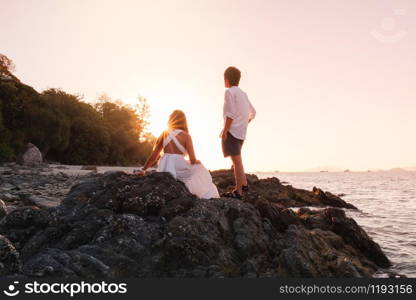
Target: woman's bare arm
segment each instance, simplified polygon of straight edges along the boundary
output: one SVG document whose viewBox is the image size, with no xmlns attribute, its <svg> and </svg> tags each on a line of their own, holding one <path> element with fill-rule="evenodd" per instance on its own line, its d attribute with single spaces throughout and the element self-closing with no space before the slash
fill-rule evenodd
<svg viewBox="0 0 416 300">
<path fill-rule="evenodd" d="M 189 156 L 189 161 L 190 159 L 191 164 L 200 164 L 200 161 L 196 159 L 195 153 L 191 136 L 188 134 L 187 133 L 186 139 L 185 146 Z"/>
<path fill-rule="evenodd" d="M 155 164 L 159 157 L 161 150 L 162 152 L 163 146 L 162 144 L 163 140 L 163 135 L 161 135 L 156 142 L 155 147 L 152 153 L 146 162 L 143 167 L 143 171 L 145 171 L 151 166 Z"/>
</svg>

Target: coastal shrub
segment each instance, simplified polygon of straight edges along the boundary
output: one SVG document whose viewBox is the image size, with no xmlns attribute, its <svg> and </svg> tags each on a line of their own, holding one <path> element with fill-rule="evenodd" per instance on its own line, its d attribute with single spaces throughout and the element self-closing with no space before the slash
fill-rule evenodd
<svg viewBox="0 0 416 300">
<path fill-rule="evenodd" d="M 139 98 L 137 106 L 128 106 L 105 95 L 101 96 L 98 103 L 94 105 L 83 101 L 80 96 L 67 93 L 59 89 L 49 89 L 39 93 L 31 87 L 22 83 L 11 73 L 13 62 L 0 54 L 1 71 L 0 76 L 0 161 L 10 161 L 22 150 L 28 141 L 38 146 L 46 160 L 57 161 L 68 164 L 93 164 L 128 165 L 143 163 L 152 150 L 153 136 L 146 131 L 149 108 L 144 98 Z"/>
<path fill-rule="evenodd" d="M 3 143 L 0 143 L 0 162 L 3 162 L 8 161 L 14 158 L 14 152 L 12 148 L 8 145 Z"/>
</svg>

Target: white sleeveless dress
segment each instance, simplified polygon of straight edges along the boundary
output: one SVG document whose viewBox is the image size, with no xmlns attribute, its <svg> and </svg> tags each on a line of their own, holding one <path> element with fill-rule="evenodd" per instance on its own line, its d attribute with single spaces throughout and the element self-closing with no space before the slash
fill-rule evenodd
<svg viewBox="0 0 416 300">
<path fill-rule="evenodd" d="M 191 193 L 202 199 L 220 198 L 217 187 L 213 184 L 211 175 L 207 169 L 201 164 L 192 164 L 184 158 L 187 152 L 183 146 L 180 143 L 176 137 L 182 130 L 177 129 L 170 132 L 163 142 L 163 150 L 169 142 L 173 141 L 178 149 L 183 153 L 181 154 L 176 154 L 164 153 L 159 161 L 157 171 L 160 172 L 170 172 L 174 178 L 183 182 Z"/>
</svg>

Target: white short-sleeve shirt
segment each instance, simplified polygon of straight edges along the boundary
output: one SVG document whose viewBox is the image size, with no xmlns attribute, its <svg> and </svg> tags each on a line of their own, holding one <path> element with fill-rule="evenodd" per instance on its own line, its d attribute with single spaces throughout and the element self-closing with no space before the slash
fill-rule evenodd
<svg viewBox="0 0 416 300">
<path fill-rule="evenodd" d="M 256 112 L 254 108 L 248 98 L 247 94 L 243 91 L 237 86 L 230 87 L 225 92 L 223 111 L 224 123 L 227 117 L 233 119 L 231 126 L 229 131 L 235 138 L 243 140 L 246 138 L 246 134 L 249 121 L 255 118 Z"/>
</svg>

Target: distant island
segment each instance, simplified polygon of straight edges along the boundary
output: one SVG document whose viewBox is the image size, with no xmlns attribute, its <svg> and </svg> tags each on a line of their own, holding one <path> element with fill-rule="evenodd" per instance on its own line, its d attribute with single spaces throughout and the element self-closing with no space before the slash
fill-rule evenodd
<svg viewBox="0 0 416 300">
<path fill-rule="evenodd" d="M 346 169 L 345 168 L 341 168 L 333 166 L 320 166 L 322 167 L 311 168 L 304 171 L 307 172 L 342 172 Z"/>
<path fill-rule="evenodd" d="M 304 172 L 342 172 L 346 173 L 351 172 L 399 172 L 416 171 L 416 167 L 396 167 L 388 169 L 378 169 L 358 170 L 354 170 L 356 171 L 347 168 L 345 169 L 339 167 L 331 166 L 321 166 L 323 167 L 318 167 L 305 170 Z"/>
<path fill-rule="evenodd" d="M 411 171 L 411 169 L 403 168 L 393 168 L 387 171 L 394 172 L 404 172 Z"/>
</svg>

